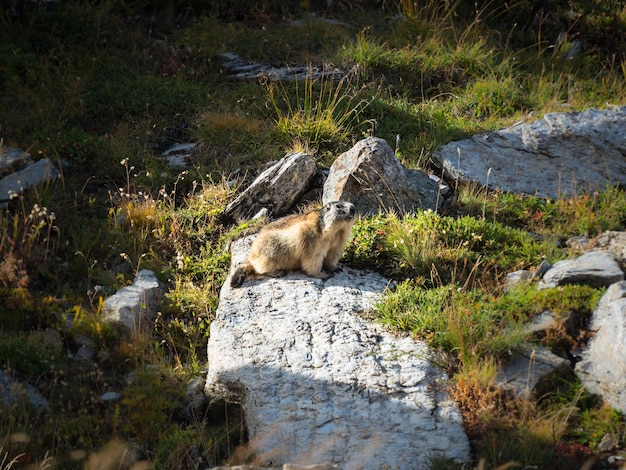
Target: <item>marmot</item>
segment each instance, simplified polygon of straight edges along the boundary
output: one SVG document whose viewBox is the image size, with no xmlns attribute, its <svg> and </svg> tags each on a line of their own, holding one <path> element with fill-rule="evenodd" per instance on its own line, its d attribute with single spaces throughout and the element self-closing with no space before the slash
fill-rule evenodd
<svg viewBox="0 0 626 470">
<path fill-rule="evenodd" d="M 240 287 L 246 278 L 277 277 L 284 275 L 287 270 L 303 270 L 307 275 L 321 279 L 326 279 L 331 275 L 321 271 L 333 272 L 336 268 L 346 242 L 350 235 L 356 214 L 355 205 L 344 201 L 335 201 L 326 204 L 320 209 L 301 214 L 290 215 L 277 220 L 263 227 L 254 241 L 247 261 L 236 270 L 231 279 L 230 287 Z"/>
</svg>

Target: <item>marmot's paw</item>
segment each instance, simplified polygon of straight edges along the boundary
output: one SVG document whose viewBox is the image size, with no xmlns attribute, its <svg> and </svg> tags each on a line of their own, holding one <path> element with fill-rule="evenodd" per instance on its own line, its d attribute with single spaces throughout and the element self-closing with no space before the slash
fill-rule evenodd
<svg viewBox="0 0 626 470">
<path fill-rule="evenodd" d="M 313 274 L 308 274 L 312 277 L 314 277 L 323 280 L 328 279 L 332 275 L 325 272 L 321 271 L 319 273 Z"/>
</svg>

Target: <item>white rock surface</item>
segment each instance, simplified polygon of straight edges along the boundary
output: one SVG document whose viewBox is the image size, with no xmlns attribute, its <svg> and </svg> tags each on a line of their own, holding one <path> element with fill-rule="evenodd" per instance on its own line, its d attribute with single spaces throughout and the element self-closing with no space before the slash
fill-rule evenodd
<svg viewBox="0 0 626 470">
<path fill-rule="evenodd" d="M 276 466 L 291 462 L 304 465 L 330 463 L 345 469 L 413 469 L 429 468 L 428 457 L 442 454 L 458 461 L 469 459 L 469 444 L 462 427 L 462 417 L 456 405 L 445 392 L 447 375 L 434 365 L 432 355 L 424 343 L 393 335 L 362 317 L 376 302 L 389 282 L 380 276 L 344 269 L 325 281 L 293 273 L 283 278 L 248 281 L 241 289 L 230 289 L 228 280 L 224 285 L 208 345 L 207 393 L 241 400 L 250 437 L 250 445 L 262 465 Z M 243 262 L 251 242 L 249 238 L 234 244 L 233 265 Z"/>
<path fill-rule="evenodd" d="M 444 169 L 448 177 L 464 182 L 472 182 L 505 191 L 554 198 L 565 195 L 573 195 L 581 191 L 604 189 L 609 183 L 626 183 L 626 106 L 603 109 L 590 109 L 582 112 L 546 114 L 543 119 L 534 122 L 517 125 L 495 132 L 474 136 L 468 139 L 447 144 L 435 152 L 433 157 Z"/>
<path fill-rule="evenodd" d="M 122 323 L 130 329 L 137 332 L 147 325 L 148 318 L 153 312 L 154 303 L 158 300 L 158 295 L 160 291 L 160 286 L 155 274 L 149 270 L 140 270 L 136 276 L 133 285 L 121 288 L 117 293 L 106 299 L 103 309 L 104 318 L 108 321 Z"/>
<path fill-rule="evenodd" d="M 593 393 L 599 394 L 613 407 L 626 414 L 626 362 L 625 358 L 626 346 L 626 282 L 622 281 L 611 285 L 596 307 L 588 328 L 595 333 L 582 353 L 582 360 L 576 364 L 576 372 L 584 386 Z"/>
</svg>

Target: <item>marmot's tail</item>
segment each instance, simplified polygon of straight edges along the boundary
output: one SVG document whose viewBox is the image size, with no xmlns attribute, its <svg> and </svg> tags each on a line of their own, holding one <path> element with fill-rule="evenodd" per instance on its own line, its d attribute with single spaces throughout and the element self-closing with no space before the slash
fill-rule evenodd
<svg viewBox="0 0 626 470">
<path fill-rule="evenodd" d="M 255 273 L 254 269 L 251 264 L 247 262 L 237 268 L 233 274 L 231 278 L 230 284 L 231 288 L 237 288 L 241 286 L 247 277 L 251 276 Z"/>
</svg>

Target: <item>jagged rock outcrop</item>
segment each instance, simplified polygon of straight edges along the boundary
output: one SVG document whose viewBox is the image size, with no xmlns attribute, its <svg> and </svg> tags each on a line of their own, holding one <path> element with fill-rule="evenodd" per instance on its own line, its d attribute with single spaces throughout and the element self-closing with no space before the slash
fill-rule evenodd
<svg viewBox="0 0 626 470">
<path fill-rule="evenodd" d="M 583 360 L 576 364 L 576 372 L 584 386 L 590 391 L 598 394 L 614 408 L 626 413 L 626 361 L 625 357 L 626 345 L 626 282 L 622 281 L 611 285 L 600 301 L 593 315 L 588 328 L 595 333 L 581 354 Z"/>
<path fill-rule="evenodd" d="M 429 468 L 428 457 L 441 454 L 460 462 L 469 458 L 469 443 L 463 431 L 460 412 L 445 390 L 447 375 L 433 364 L 433 356 L 424 343 L 393 335 L 364 318 L 386 288 L 389 281 L 377 275 L 344 268 L 325 282 L 294 273 L 278 279 L 266 279 L 247 282 L 240 289 L 230 289 L 228 280 L 222 289 L 219 307 L 211 328 L 208 350 L 207 394 L 214 399 L 241 400 L 250 438 L 249 446 L 256 455 L 258 464 L 276 466 L 291 462 L 301 464 L 336 464 L 343 469 L 412 469 Z M 248 238 L 233 243 L 233 267 L 244 261 L 252 239 Z"/>
<path fill-rule="evenodd" d="M 265 209 L 274 216 L 283 215 L 295 204 L 309 188 L 317 173 L 317 167 L 315 161 L 310 155 L 303 153 L 293 153 L 287 155 L 279 161 L 261 173 L 252 184 L 236 197 L 226 208 L 223 215 L 230 220 L 245 219 L 250 219 L 261 210 Z"/>
<path fill-rule="evenodd" d="M 360 141 L 352 148 L 338 157 L 331 166 L 329 174 L 324 185 L 323 204 L 337 200 L 351 201 L 362 215 L 372 215 L 391 210 L 401 214 L 418 209 L 436 209 L 438 202 L 443 202 L 443 197 L 439 192 L 439 185 L 423 171 L 405 168 L 396 157 L 392 149 L 385 140 L 373 137 L 369 137 Z"/>
<path fill-rule="evenodd" d="M 119 290 L 113 295 L 105 300 L 103 308 L 103 316 L 105 320 L 123 324 L 132 331 L 142 331 L 142 329 L 150 326 L 148 320 L 152 313 L 153 315 L 155 305 L 158 300 L 161 289 L 160 285 L 154 273 L 149 270 L 140 270 L 135 277 L 133 285 L 124 287 Z"/>
<path fill-rule="evenodd" d="M 434 153 L 433 158 L 445 171 L 447 177 L 463 182 L 477 183 L 495 189 L 511 192 L 554 198 L 565 195 L 573 195 L 582 191 L 603 189 L 609 184 L 626 184 L 626 106 L 608 108 L 603 110 L 591 109 L 582 112 L 546 114 L 543 119 L 530 123 L 520 124 L 494 132 L 474 136 L 468 139 L 444 145 Z"/>
</svg>

